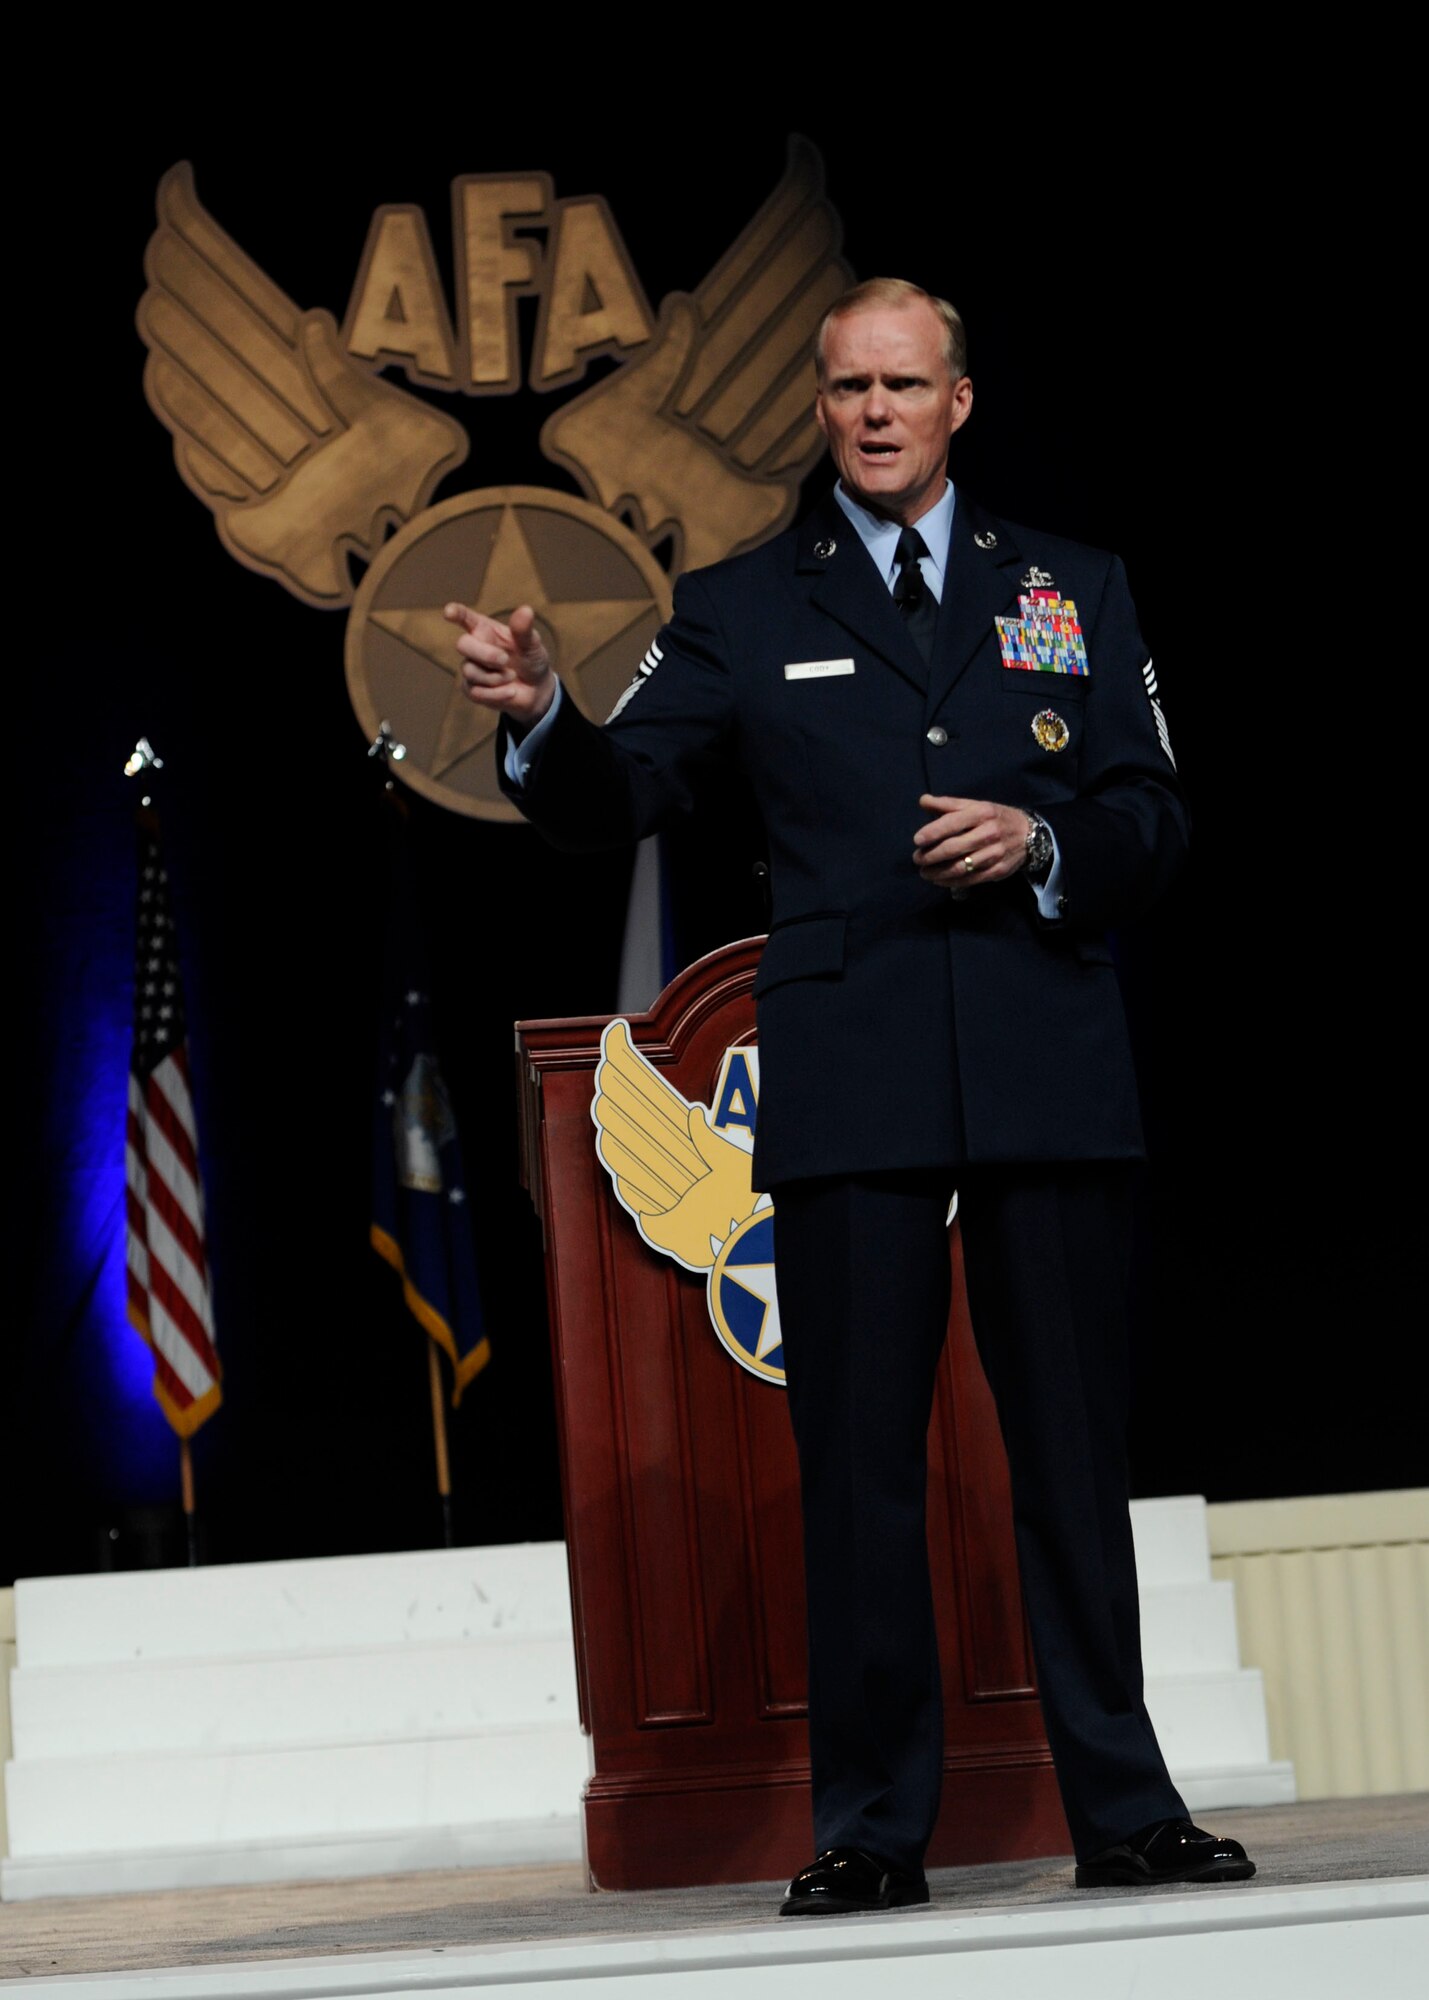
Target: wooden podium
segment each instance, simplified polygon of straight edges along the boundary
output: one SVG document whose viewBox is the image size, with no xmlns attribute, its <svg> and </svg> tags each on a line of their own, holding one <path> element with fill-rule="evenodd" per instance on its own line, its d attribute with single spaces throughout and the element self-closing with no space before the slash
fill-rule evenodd
<svg viewBox="0 0 1429 2000">
<path fill-rule="evenodd" d="M 543 1222 L 581 1715 L 594 1755 L 583 1810 L 591 1887 L 625 1889 L 781 1878 L 804 1865 L 812 1850 L 806 1726 L 805 1621 L 797 1469 L 783 1391 L 741 1368 L 715 1338 L 702 1281 L 645 1246 L 597 1157 L 591 1107 L 604 1017 L 518 1023 L 523 1177 Z M 992 1403 L 973 1347 L 954 1230 L 954 1299 L 931 1431 L 929 1533 L 946 1709 L 944 1805 L 928 1861 L 947 1864 L 1070 1852 L 1035 1691 L 1018 1581 L 1005 1462 Z M 630 1030 L 635 1046 L 686 1098 L 707 1103 L 725 1050 L 756 1039 L 752 984 L 763 940 L 727 945 L 681 973 Z"/>
</svg>

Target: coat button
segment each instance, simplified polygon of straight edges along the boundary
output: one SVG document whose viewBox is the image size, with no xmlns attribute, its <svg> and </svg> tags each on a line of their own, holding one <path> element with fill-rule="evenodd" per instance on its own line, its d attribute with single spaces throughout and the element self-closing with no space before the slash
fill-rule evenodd
<svg viewBox="0 0 1429 2000">
<path fill-rule="evenodd" d="M 935 746 L 940 747 L 946 744 L 948 740 L 948 731 L 940 725 L 935 725 L 928 729 L 926 733 L 928 741 Z"/>
</svg>

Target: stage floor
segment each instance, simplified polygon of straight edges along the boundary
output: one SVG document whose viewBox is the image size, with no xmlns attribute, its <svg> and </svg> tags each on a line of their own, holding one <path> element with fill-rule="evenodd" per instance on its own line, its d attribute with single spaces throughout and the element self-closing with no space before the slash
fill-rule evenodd
<svg viewBox="0 0 1429 2000">
<path fill-rule="evenodd" d="M 0 1978 L 16 1978 L 471 1946 L 651 1936 L 772 1919 L 779 1889 L 768 1884 L 600 1895 L 586 1892 L 579 1869 L 463 1870 L 365 1879 L 28 1902 L 0 1907 Z M 1217 1812 L 1204 1815 L 1213 1827 L 1242 1838 L 1258 1863 L 1257 1889 L 1378 1880 L 1429 1872 L 1429 1793 Z M 934 1871 L 932 1910 L 995 1912 L 1152 1896 L 1171 1892 L 1073 1891 L 1069 1861 L 1053 1859 Z"/>
</svg>

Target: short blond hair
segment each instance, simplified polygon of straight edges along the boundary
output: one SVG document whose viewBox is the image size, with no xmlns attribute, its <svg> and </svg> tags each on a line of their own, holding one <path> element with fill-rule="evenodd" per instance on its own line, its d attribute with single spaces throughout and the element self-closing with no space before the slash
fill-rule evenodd
<svg viewBox="0 0 1429 2000">
<path fill-rule="evenodd" d="M 965 327 L 960 315 L 951 303 L 906 280 L 878 276 L 858 284 L 838 297 L 826 310 L 816 333 L 814 355 L 817 378 L 822 381 L 825 372 L 824 349 L 827 330 L 834 321 L 861 311 L 883 307 L 901 308 L 922 300 L 928 304 L 943 324 L 943 355 L 953 382 L 967 373 L 967 347 Z"/>
</svg>

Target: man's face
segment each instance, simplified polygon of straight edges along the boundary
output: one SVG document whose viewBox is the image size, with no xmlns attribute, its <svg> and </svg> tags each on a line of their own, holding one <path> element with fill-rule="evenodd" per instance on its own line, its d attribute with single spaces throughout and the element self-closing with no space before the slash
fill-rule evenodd
<svg viewBox="0 0 1429 2000">
<path fill-rule="evenodd" d="M 943 325 L 932 307 L 917 298 L 903 307 L 873 307 L 836 318 L 826 332 L 823 376 L 817 391 L 816 414 L 846 491 L 874 512 L 909 526 L 936 504 L 943 492 L 948 441 L 969 415 L 973 389 L 966 375 L 953 383 L 943 356 Z"/>
</svg>

